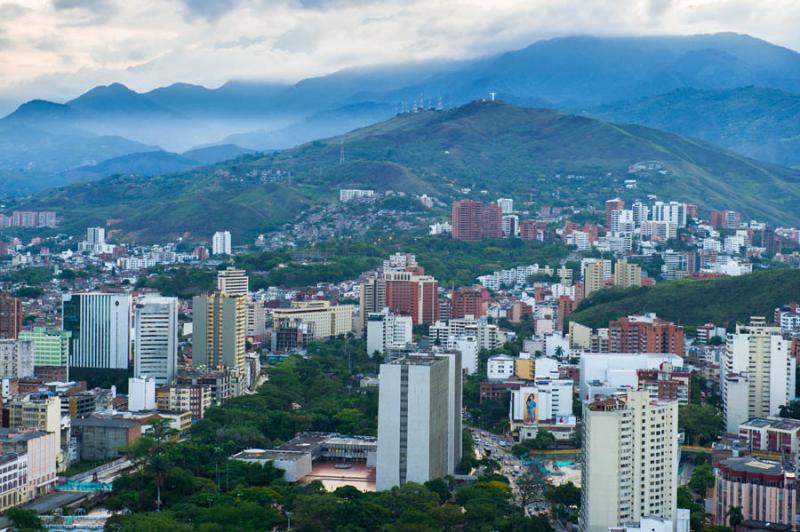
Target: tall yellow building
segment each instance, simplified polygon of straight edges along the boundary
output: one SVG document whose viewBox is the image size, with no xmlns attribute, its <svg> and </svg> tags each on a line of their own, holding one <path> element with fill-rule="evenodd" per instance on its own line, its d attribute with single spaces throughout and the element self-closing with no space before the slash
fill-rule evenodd
<svg viewBox="0 0 800 532">
<path fill-rule="evenodd" d="M 584 299 L 592 293 L 601 289 L 604 287 L 605 271 L 605 263 L 603 260 L 600 259 L 584 263 L 582 273 L 584 284 Z"/>
<path fill-rule="evenodd" d="M 638 264 L 629 263 L 625 260 L 617 260 L 614 275 L 614 285 L 622 288 L 639 287 L 642 285 L 642 269 Z"/>
<path fill-rule="evenodd" d="M 193 367 L 226 368 L 237 369 L 243 375 L 245 362 L 246 323 L 247 319 L 246 306 L 246 298 L 241 296 L 232 296 L 225 293 L 216 292 L 193 297 Z"/>
</svg>

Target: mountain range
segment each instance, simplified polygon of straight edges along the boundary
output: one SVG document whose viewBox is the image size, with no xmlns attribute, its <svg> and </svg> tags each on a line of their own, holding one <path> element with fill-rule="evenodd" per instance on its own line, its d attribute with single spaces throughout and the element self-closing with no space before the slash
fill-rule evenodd
<svg viewBox="0 0 800 532">
<path fill-rule="evenodd" d="M 734 208 L 751 217 L 777 224 L 800 224 L 800 171 L 753 160 L 699 141 L 637 125 L 623 125 L 551 110 L 523 108 L 497 101 L 476 101 L 452 110 L 426 110 L 401 114 L 384 122 L 279 152 L 244 155 L 235 160 L 187 172 L 143 178 L 126 174 L 57 189 L 18 203 L 17 208 L 54 209 L 64 221 L 62 230 L 79 233 L 88 225 L 104 223 L 107 218 L 122 219 L 114 226 L 136 240 L 155 241 L 182 236 L 194 241 L 205 240 L 215 231 L 227 227 L 240 242 L 303 217 L 309 207 L 335 202 L 339 188 L 370 188 L 379 192 L 394 191 L 410 195 L 429 194 L 445 202 L 467 195 L 489 200 L 501 195 L 529 198 L 529 209 L 543 204 L 594 206 L 615 195 L 645 198 L 648 194 L 695 203 L 707 214 L 710 209 Z M 637 188 L 629 191 L 624 183 L 636 178 Z"/>
<path fill-rule="evenodd" d="M 792 103 L 800 92 L 800 53 L 745 35 L 726 33 L 709 35 L 653 37 L 565 37 L 537 42 L 523 49 L 468 61 L 440 61 L 355 68 L 290 84 L 233 81 L 214 89 L 180 83 L 139 94 L 120 84 L 97 87 L 64 104 L 41 101 L 28 102 L 0 122 L 0 184 L 6 194 L 25 193 L 103 175 L 75 170 L 129 154 L 161 150 L 176 153 L 217 144 L 235 144 L 250 150 L 265 151 L 288 148 L 318 138 L 341 134 L 415 108 L 452 108 L 496 92 L 497 97 L 519 106 L 542 107 L 665 128 L 777 163 L 796 165 L 795 139 L 800 133 L 800 123 L 793 119 Z M 123 174 L 143 171 L 136 156 L 130 169 L 119 163 L 108 167 Z M 761 117 L 758 110 L 777 109 L 783 118 Z M 669 116 L 674 105 L 687 120 Z M 709 95 L 720 103 L 707 106 Z M 746 97 L 741 90 L 752 87 Z"/>
</svg>

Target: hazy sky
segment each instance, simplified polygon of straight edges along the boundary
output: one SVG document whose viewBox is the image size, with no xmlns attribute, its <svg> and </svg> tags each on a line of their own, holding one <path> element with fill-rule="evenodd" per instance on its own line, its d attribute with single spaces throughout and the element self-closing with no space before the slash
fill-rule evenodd
<svg viewBox="0 0 800 532">
<path fill-rule="evenodd" d="M 0 0 L 0 100 L 9 103 L 40 96 L 62 102 L 97 84 L 120 81 L 140 91 L 180 81 L 216 86 L 230 79 L 272 79 L 289 81 L 357 65 L 436 58 L 464 58 L 521 47 L 541 38 L 578 33 L 604 34 L 680 34 L 731 31 L 746 33 L 795 49 L 800 49 L 800 0 L 276 0 Z"/>
</svg>

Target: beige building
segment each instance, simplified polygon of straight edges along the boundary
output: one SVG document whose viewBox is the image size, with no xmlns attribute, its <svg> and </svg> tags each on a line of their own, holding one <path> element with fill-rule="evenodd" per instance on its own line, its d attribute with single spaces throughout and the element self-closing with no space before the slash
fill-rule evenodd
<svg viewBox="0 0 800 532">
<path fill-rule="evenodd" d="M 236 269 L 232 267 L 228 267 L 227 269 L 218 271 L 217 276 L 217 291 L 224 293 L 231 296 L 247 296 L 249 292 L 249 279 L 244 270 Z"/>
<path fill-rule="evenodd" d="M 642 270 L 640 266 L 636 264 L 629 263 L 625 260 L 618 260 L 616 263 L 616 268 L 614 274 L 614 285 L 621 288 L 640 287 L 642 284 Z"/>
<path fill-rule="evenodd" d="M 598 260 L 594 261 L 588 261 L 583 264 L 582 274 L 584 286 L 584 299 L 592 293 L 601 289 L 604 287 L 604 281 L 605 277 L 604 273 L 605 269 L 605 265 L 603 260 Z"/>
<path fill-rule="evenodd" d="M 206 367 L 218 369 L 224 367 L 234 369 L 243 375 L 245 362 L 246 323 L 247 319 L 246 298 L 241 296 L 232 296 L 221 292 L 193 297 L 193 336 L 192 340 L 193 356 L 193 367 Z"/>
<path fill-rule="evenodd" d="M 647 391 L 630 391 L 627 395 L 607 398 L 584 404 L 584 436 L 582 480 L 582 501 L 579 525 L 581 530 L 587 532 L 607 532 L 610 527 L 637 521 L 647 516 L 674 520 L 677 500 L 679 454 L 678 439 L 678 403 L 674 401 L 652 401 Z"/>
<path fill-rule="evenodd" d="M 61 426 L 61 404 L 58 395 L 38 394 L 17 395 L 8 403 L 9 415 L 9 428 L 27 428 L 60 434 Z"/>
<path fill-rule="evenodd" d="M 311 332 L 313 339 L 321 339 L 349 333 L 353 330 L 352 316 L 354 308 L 350 305 L 332 306 L 329 301 L 301 301 L 292 303 L 292 307 L 287 309 L 274 309 L 272 315 L 274 324 L 284 320 L 299 320 L 311 326 Z"/>
</svg>

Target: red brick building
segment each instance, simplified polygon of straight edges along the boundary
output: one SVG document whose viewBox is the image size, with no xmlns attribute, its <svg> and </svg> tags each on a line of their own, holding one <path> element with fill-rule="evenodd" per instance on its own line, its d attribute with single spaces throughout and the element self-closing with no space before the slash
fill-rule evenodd
<svg viewBox="0 0 800 532">
<path fill-rule="evenodd" d="M 502 211 L 500 207 L 494 204 L 483 204 L 474 200 L 464 199 L 453 203 L 451 220 L 452 226 L 452 238 L 456 240 L 473 241 L 479 241 L 485 238 L 502 238 Z"/>
<path fill-rule="evenodd" d="M 0 293 L 0 338 L 17 338 L 19 333 L 22 329 L 22 324 L 23 316 L 22 305 L 20 300 L 8 294 Z"/>
<path fill-rule="evenodd" d="M 394 272 L 386 272 L 384 280 L 385 305 L 395 314 L 411 316 L 414 324 L 428 323 L 432 324 L 440 319 L 440 310 L 438 296 L 438 283 L 433 277 L 426 275 L 418 275 L 413 272 L 396 271 Z"/>
<path fill-rule="evenodd" d="M 684 331 L 682 327 L 658 318 L 653 315 L 623 317 L 616 321 L 609 322 L 609 352 L 620 353 L 672 353 L 682 357 L 684 353 Z"/>
<path fill-rule="evenodd" d="M 486 308 L 484 304 L 489 298 L 488 291 L 482 287 L 464 287 L 453 291 L 451 295 L 451 303 L 450 318 L 462 318 L 468 315 L 471 315 L 476 318 L 480 318 L 486 314 Z"/>
<path fill-rule="evenodd" d="M 619 210 L 624 210 L 625 206 L 624 200 L 620 198 L 614 198 L 605 202 L 605 227 L 606 231 L 609 231 L 611 227 L 611 220 L 612 212 Z"/>
</svg>

